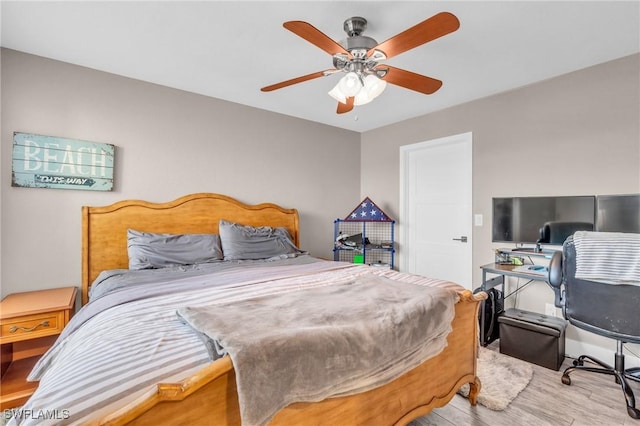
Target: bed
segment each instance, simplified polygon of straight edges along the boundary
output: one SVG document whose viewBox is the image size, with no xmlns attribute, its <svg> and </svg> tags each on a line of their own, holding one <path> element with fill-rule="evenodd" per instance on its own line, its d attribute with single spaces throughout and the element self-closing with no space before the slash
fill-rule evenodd
<svg viewBox="0 0 640 426">
<path fill-rule="evenodd" d="M 107 358 L 117 358 L 131 347 L 118 341 L 118 335 L 127 333 L 129 329 L 152 328 L 164 318 L 165 297 L 173 302 L 175 296 L 160 295 L 161 284 L 152 288 L 159 293 L 153 304 L 145 302 L 130 315 L 140 315 L 141 319 L 120 320 L 103 312 L 75 327 L 69 338 L 64 334 L 31 376 L 40 380 L 40 386 L 25 408 L 54 418 L 51 423 L 58 424 L 77 420 L 76 411 L 84 412 L 81 423 L 118 425 L 125 424 L 151 425 L 166 424 L 241 425 L 241 418 L 238 385 L 231 356 L 223 356 L 212 361 L 204 356 L 166 374 L 166 380 L 153 381 L 153 372 L 161 368 L 149 368 L 135 377 L 149 374 L 152 379 L 127 391 L 128 382 L 116 378 L 115 370 L 107 366 Z M 450 328 L 441 351 L 379 386 L 365 388 L 360 392 L 305 402 L 294 402 L 278 410 L 267 422 L 271 425 L 314 424 L 404 424 L 449 402 L 463 384 L 470 383 L 470 403 L 475 406 L 481 384 L 475 372 L 478 346 L 478 304 L 482 297 L 451 283 L 441 283 L 450 292 L 455 291 L 456 297 Z M 299 246 L 298 211 L 271 204 L 247 205 L 227 196 L 208 193 L 197 193 L 166 203 L 127 200 L 103 207 L 82 207 L 82 304 L 88 304 L 91 283 L 99 281 L 105 271 L 125 270 L 131 265 L 128 250 L 128 230 L 134 229 L 148 233 L 184 234 L 218 234 L 227 222 L 248 227 L 284 228 L 295 246 Z M 435 280 L 394 271 L 385 271 L 360 265 L 343 265 L 339 262 L 307 260 L 308 254 L 295 254 L 265 265 L 243 260 L 236 262 L 278 285 L 267 292 L 281 291 L 279 286 L 303 286 L 297 282 L 300 271 L 281 277 L 280 268 L 300 270 L 317 269 L 321 274 L 368 275 L 374 269 L 377 278 L 417 284 L 429 288 Z M 73 410 L 64 402 L 52 404 L 63 397 L 57 394 L 64 379 L 59 370 L 66 369 L 94 380 L 88 385 L 64 384 L 65 394 L 74 399 Z M 171 326 L 162 326 L 161 337 L 148 345 L 142 335 L 135 344 L 153 346 L 155 352 L 162 353 L 165 341 L 174 339 Z M 177 343 L 181 349 L 177 357 L 189 352 L 191 343 L 199 354 L 206 354 L 200 339 L 181 329 L 186 341 Z M 101 387 L 102 362 L 113 383 L 112 388 L 124 388 L 104 398 L 100 392 L 93 393 L 91 386 Z M 188 297 L 200 301 L 222 290 L 201 290 L 195 287 Z M 106 335 L 87 330 L 90 324 L 104 322 L 109 331 Z M 76 315 L 80 320 L 92 305 L 99 305 L 93 300 Z M 201 272 L 184 267 L 181 271 L 200 276 Z M 218 273 L 234 275 L 239 266 Z M 123 307 L 117 306 L 106 310 L 111 315 Z M 149 356 L 148 366 L 156 365 L 157 359 Z M 177 365 L 182 358 L 176 358 L 168 364 Z M 174 327 L 186 327 L 183 322 Z"/>
</svg>

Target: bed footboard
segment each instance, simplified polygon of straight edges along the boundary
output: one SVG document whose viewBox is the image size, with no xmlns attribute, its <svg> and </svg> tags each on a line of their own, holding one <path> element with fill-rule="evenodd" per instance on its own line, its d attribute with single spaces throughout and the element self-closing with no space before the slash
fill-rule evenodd
<svg viewBox="0 0 640 426">
<path fill-rule="evenodd" d="M 465 382 L 471 385 L 469 401 L 475 406 L 480 388 L 480 382 L 476 374 L 476 363 L 478 347 L 478 304 L 485 294 L 472 295 L 471 291 L 464 291 L 455 307 L 455 317 L 452 324 L 453 330 L 448 337 L 448 345 L 442 352 L 390 383 L 363 393 L 311 403 L 295 403 L 281 410 L 271 421 L 269 425 L 315 424 L 386 424 L 403 425 L 420 416 L 428 413 L 434 408 L 446 405 Z M 131 403 L 97 423 L 111 425 L 156 425 L 171 419 L 173 423 L 196 425 L 240 425 L 239 407 L 233 366 L 228 356 L 216 361 L 181 383 L 169 384 L 159 384 L 156 392 Z"/>
</svg>

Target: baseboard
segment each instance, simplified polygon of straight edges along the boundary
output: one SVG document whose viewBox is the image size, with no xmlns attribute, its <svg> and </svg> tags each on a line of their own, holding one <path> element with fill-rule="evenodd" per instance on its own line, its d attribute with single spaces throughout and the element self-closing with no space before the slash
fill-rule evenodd
<svg viewBox="0 0 640 426">
<path fill-rule="evenodd" d="M 601 346 L 570 339 L 566 339 L 565 344 L 565 355 L 568 357 L 576 358 L 581 355 L 587 354 L 613 366 L 616 349 L 616 342 L 611 339 L 613 349 L 607 348 Z M 626 350 L 626 344 L 624 353 L 625 357 L 625 368 L 636 367 L 640 367 L 640 359 Z M 632 349 L 634 353 L 638 353 L 638 345 L 627 345 Z"/>
</svg>

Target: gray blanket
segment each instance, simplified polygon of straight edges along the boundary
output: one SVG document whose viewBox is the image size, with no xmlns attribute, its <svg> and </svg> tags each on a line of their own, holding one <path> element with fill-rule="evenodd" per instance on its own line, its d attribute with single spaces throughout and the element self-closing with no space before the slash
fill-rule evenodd
<svg viewBox="0 0 640 426">
<path fill-rule="evenodd" d="M 457 294 L 452 291 L 400 282 L 369 274 L 340 280 L 318 287 L 249 299 L 237 302 L 203 307 L 189 307 L 178 309 L 177 314 L 195 330 L 215 341 L 206 346 L 211 350 L 221 347 L 231 356 L 235 369 L 241 415 L 243 425 L 265 425 L 278 410 L 296 401 L 319 401 L 329 397 L 357 393 L 383 385 L 441 351 L 446 345 L 446 337 L 450 331 Z"/>
<path fill-rule="evenodd" d="M 594 232 L 578 231 L 573 236 L 576 253 L 576 278 L 611 284 L 624 284 L 640 286 L 640 234 L 611 232 Z"/>
</svg>

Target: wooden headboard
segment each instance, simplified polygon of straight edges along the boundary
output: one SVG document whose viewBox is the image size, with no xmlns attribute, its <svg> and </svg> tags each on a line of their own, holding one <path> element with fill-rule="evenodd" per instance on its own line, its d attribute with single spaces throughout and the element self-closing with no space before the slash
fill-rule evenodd
<svg viewBox="0 0 640 426">
<path fill-rule="evenodd" d="M 212 193 L 197 193 L 181 197 L 168 203 L 155 203 L 138 200 L 124 200 L 108 206 L 82 208 L 82 305 L 88 302 L 88 288 L 102 270 L 128 269 L 127 240 L 127 228 L 146 232 L 179 234 L 188 233 L 218 233 L 218 224 L 220 219 L 253 226 L 283 227 L 288 230 L 295 244 L 299 247 L 299 233 L 298 212 L 294 209 L 285 209 L 270 203 L 255 205 L 247 205 L 230 197 Z"/>
</svg>

